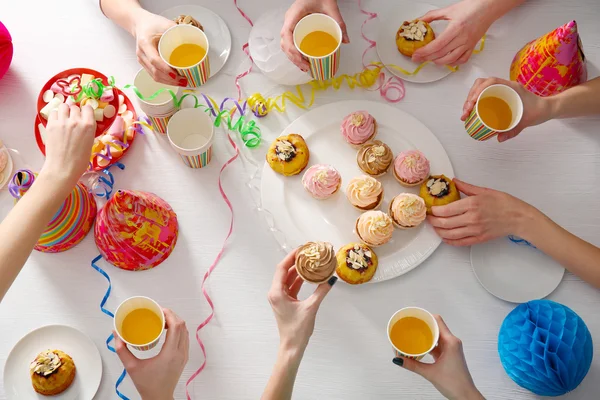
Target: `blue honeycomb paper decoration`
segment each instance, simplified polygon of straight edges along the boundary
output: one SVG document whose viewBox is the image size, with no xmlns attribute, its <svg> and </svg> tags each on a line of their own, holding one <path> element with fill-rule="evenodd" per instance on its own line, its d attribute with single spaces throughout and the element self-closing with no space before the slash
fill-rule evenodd
<svg viewBox="0 0 600 400">
<path fill-rule="evenodd" d="M 540 396 L 560 396 L 575 389 L 585 377 L 591 365 L 593 354 L 592 337 L 584 321 L 570 308 L 549 300 L 534 300 L 520 305 L 507 315 L 500 329 L 498 341 L 498 350 L 502 364 L 508 376 L 520 386 Z"/>
</svg>

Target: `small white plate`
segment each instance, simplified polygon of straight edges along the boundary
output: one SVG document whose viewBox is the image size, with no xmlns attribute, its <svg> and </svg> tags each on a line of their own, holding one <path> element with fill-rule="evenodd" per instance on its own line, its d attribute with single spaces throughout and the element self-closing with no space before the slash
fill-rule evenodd
<svg viewBox="0 0 600 400">
<path fill-rule="evenodd" d="M 552 293 L 558 286 L 562 280 L 564 273 L 564 268 L 554 260 L 537 249 L 523 243 L 515 243 L 505 237 L 471 247 L 471 262 L 473 270 L 477 278 L 484 288 L 493 295 L 503 300 L 515 303 L 522 303 L 537 299 L 541 299 Z"/>
<path fill-rule="evenodd" d="M 428 128 L 415 118 L 397 108 L 382 103 L 360 100 L 333 103 L 310 110 L 292 123 L 281 134 L 297 133 L 304 137 L 310 150 L 309 166 L 320 163 L 333 165 L 342 175 L 342 187 L 332 198 L 322 201 L 313 199 L 303 187 L 301 181 L 302 173 L 292 177 L 284 177 L 275 173 L 265 162 L 261 182 L 262 207 L 269 211 L 274 219 L 276 228 L 282 231 L 285 237 L 275 235 L 280 244 L 295 247 L 309 241 L 329 241 L 337 249 L 349 243 L 359 241 L 354 232 L 355 223 L 361 212 L 352 207 L 345 195 L 346 186 L 353 177 L 363 174 L 356 162 L 357 150 L 344 141 L 340 132 L 340 126 L 343 118 L 354 111 L 366 110 L 376 119 L 378 127 L 377 138 L 390 146 L 395 155 L 402 151 L 416 148 L 422 151 L 430 161 L 432 174 L 444 174 L 450 178 L 454 176 L 453 169 L 448 156 L 442 145 Z M 420 227 L 409 230 L 395 230 L 392 240 L 388 244 L 374 249 L 379 259 L 379 266 L 371 282 L 379 282 L 399 276 L 415 268 L 431 255 L 442 241 L 428 223 L 424 222 Z M 396 181 L 391 171 L 379 178 L 384 187 L 385 198 L 380 210 L 387 212 L 389 202 L 394 196 L 403 192 L 418 193 L 419 187 L 405 188 Z"/>
<path fill-rule="evenodd" d="M 57 400 L 92 400 L 98 389 L 102 376 L 102 363 L 99 351 L 90 338 L 75 328 L 62 325 L 49 325 L 34 330 L 19 340 L 9 354 L 4 367 L 4 386 L 8 400 L 40 400 L 50 398 L 35 392 L 32 386 L 29 371 L 29 366 L 39 352 L 50 349 L 57 349 L 63 351 L 72 357 L 76 367 L 76 376 L 71 386 L 64 392 L 51 398 Z"/>
<path fill-rule="evenodd" d="M 161 13 L 161 15 L 169 19 L 174 19 L 181 15 L 189 15 L 196 19 L 203 27 L 209 42 L 210 77 L 215 76 L 223 67 L 228 59 L 231 52 L 231 34 L 224 20 L 216 13 L 204 7 L 195 5 L 184 5 L 171 8 Z"/>
<path fill-rule="evenodd" d="M 8 158 L 6 166 L 4 170 L 0 174 L 0 189 L 3 189 L 12 177 L 14 167 L 12 158 L 10 152 L 3 144 L 0 148 L 0 152 L 5 152 Z"/>
<path fill-rule="evenodd" d="M 398 50 L 395 40 L 397 32 L 401 25 L 405 21 L 410 21 L 422 16 L 429 11 L 440 8 L 433 5 L 411 1 L 412 2 L 405 2 L 395 7 L 388 12 L 384 21 L 379 24 L 379 33 L 377 39 L 376 46 L 377 52 L 382 63 L 386 65 L 395 65 L 402 68 L 407 71 L 412 72 L 421 64 L 414 62 L 408 57 L 401 54 Z M 392 68 L 387 68 L 390 72 L 408 82 L 421 83 L 427 83 L 436 81 L 445 77 L 451 73 L 450 69 L 445 66 L 438 66 L 433 63 L 428 63 L 415 75 L 406 75 L 399 72 Z M 448 25 L 447 21 L 433 21 L 431 25 L 437 38 Z"/>
</svg>

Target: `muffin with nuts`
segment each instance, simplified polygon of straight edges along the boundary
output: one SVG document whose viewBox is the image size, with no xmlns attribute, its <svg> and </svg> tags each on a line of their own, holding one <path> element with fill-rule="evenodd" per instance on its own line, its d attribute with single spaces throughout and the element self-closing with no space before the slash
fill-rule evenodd
<svg viewBox="0 0 600 400">
<path fill-rule="evenodd" d="M 412 21 L 404 21 L 403 23 L 397 32 L 396 37 L 396 44 L 400 53 L 411 58 L 418 49 L 423 47 L 435 39 L 435 34 L 432 28 L 427 22 L 419 20 Z"/>
<path fill-rule="evenodd" d="M 370 281 L 373 277 L 377 269 L 378 263 L 378 258 L 374 251 L 368 245 L 361 243 L 351 243 L 339 249 L 336 256 L 337 262 L 336 272 L 339 278 L 348 283 L 353 285 L 360 284 Z"/>
<path fill-rule="evenodd" d="M 296 175 L 303 171 L 308 164 L 309 160 L 309 149 L 303 137 L 297 134 L 289 134 L 277 138 L 271 145 L 268 150 L 266 157 L 267 162 L 274 171 L 285 176 L 291 176 Z"/>
<path fill-rule="evenodd" d="M 72 358 L 62 351 L 57 349 L 43 351 L 37 355 L 35 359 L 30 364 L 30 376 L 32 383 L 33 389 L 38 393 L 45 396 L 51 396 L 59 394 L 68 389 L 72 384 L 76 374 L 76 368 Z"/>
<path fill-rule="evenodd" d="M 179 25 L 182 24 L 186 24 L 194 26 L 202 30 L 204 30 L 202 25 L 195 19 L 192 16 L 188 15 L 180 15 L 174 19 L 174 22 Z"/>
<path fill-rule="evenodd" d="M 431 214 L 431 208 L 434 206 L 443 206 L 455 201 L 460 200 L 460 194 L 454 182 L 444 175 L 431 175 L 426 181 L 422 183 L 420 190 L 420 196 L 425 202 L 427 209 L 427 214 Z"/>
</svg>

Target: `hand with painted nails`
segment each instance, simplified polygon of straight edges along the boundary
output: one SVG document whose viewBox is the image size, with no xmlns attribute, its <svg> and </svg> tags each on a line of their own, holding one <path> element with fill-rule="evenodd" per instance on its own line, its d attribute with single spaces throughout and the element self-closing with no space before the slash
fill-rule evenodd
<svg viewBox="0 0 600 400">
<path fill-rule="evenodd" d="M 547 98 L 540 97 L 530 92 L 518 83 L 498 78 L 478 78 L 474 83 L 468 95 L 463 107 L 463 113 L 460 120 L 464 121 L 468 118 L 476 103 L 479 96 L 484 89 L 492 85 L 501 84 L 511 87 L 518 93 L 523 102 L 523 115 L 519 124 L 513 129 L 509 131 L 497 134 L 497 139 L 500 143 L 513 138 L 522 132 L 525 128 L 543 123 L 551 119 L 551 108 Z"/>
<path fill-rule="evenodd" d="M 145 400 L 157 400 L 172 399 L 177 384 L 188 360 L 189 348 L 189 334 L 184 321 L 169 309 L 163 309 L 165 317 L 167 330 L 166 339 L 159 354 L 153 358 L 141 360 L 134 356 L 127 347 L 125 343 L 121 341 L 115 332 L 115 346 L 117 353 L 140 395 Z"/>
<path fill-rule="evenodd" d="M 457 246 L 469 246 L 513 234 L 522 237 L 530 216 L 534 214 L 535 208 L 519 199 L 503 192 L 476 186 L 454 179 L 455 184 L 459 191 L 469 196 L 444 206 L 432 207 L 432 215 L 428 216 L 428 220 L 445 243 Z"/>
<path fill-rule="evenodd" d="M 393 363 L 418 374 L 432 383 L 439 392 L 448 399 L 455 400 L 485 400 L 474 384 L 465 359 L 461 340 L 452 334 L 440 315 L 435 315 L 439 328 L 440 333 L 438 345 L 430 354 L 434 357 L 434 363 L 429 364 L 410 359 L 402 358 L 394 358 Z"/>
<path fill-rule="evenodd" d="M 412 58 L 415 62 L 431 61 L 439 65 L 457 65 L 466 63 L 472 54 L 475 47 L 494 21 L 525 0 L 463 0 L 457 3 L 447 7 L 430 11 L 418 19 L 429 23 L 439 20 L 448 20 L 449 24 L 443 32 L 433 41 L 415 52 Z"/>
<path fill-rule="evenodd" d="M 337 0 L 296 0 L 288 10 L 285 15 L 284 24 L 281 31 L 281 48 L 291 61 L 302 70 L 307 72 L 310 67 L 308 62 L 295 47 L 293 39 L 293 32 L 296 25 L 301 19 L 307 15 L 315 13 L 320 13 L 325 14 L 333 18 L 340 25 L 342 32 L 342 43 L 349 43 L 350 41 L 347 32 L 346 25 L 342 17 L 337 4 Z"/>
</svg>

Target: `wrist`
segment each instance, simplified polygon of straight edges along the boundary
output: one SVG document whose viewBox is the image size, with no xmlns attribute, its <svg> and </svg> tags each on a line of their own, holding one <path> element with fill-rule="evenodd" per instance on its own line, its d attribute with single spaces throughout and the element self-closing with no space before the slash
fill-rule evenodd
<svg viewBox="0 0 600 400">
<path fill-rule="evenodd" d="M 126 26 L 124 27 L 135 39 L 137 36 L 136 34 L 139 22 L 144 20 L 149 12 L 141 7 L 139 4 L 131 5 L 131 8 L 127 14 Z"/>
<path fill-rule="evenodd" d="M 546 217 L 544 214 L 534 207 L 524 202 L 520 208 L 514 226 L 514 234 L 530 242 L 535 241 L 537 231 L 540 225 Z"/>
<path fill-rule="evenodd" d="M 486 400 L 474 385 L 472 389 L 465 398 L 467 400 Z"/>
<path fill-rule="evenodd" d="M 561 110 L 561 104 L 562 104 L 560 95 L 556 95 L 548 97 L 542 98 L 543 105 L 545 113 L 544 116 L 544 122 L 554 119 L 560 118 Z"/>
<path fill-rule="evenodd" d="M 36 179 L 36 182 L 47 187 L 49 194 L 66 197 L 77 183 L 77 180 L 73 180 L 71 176 L 63 171 L 43 166 Z"/>
<path fill-rule="evenodd" d="M 298 362 L 302 359 L 304 352 L 306 348 L 306 345 L 301 345 L 287 341 L 283 340 L 280 343 L 278 351 L 278 357 L 283 358 L 283 359 L 291 362 L 298 361 Z"/>
</svg>

